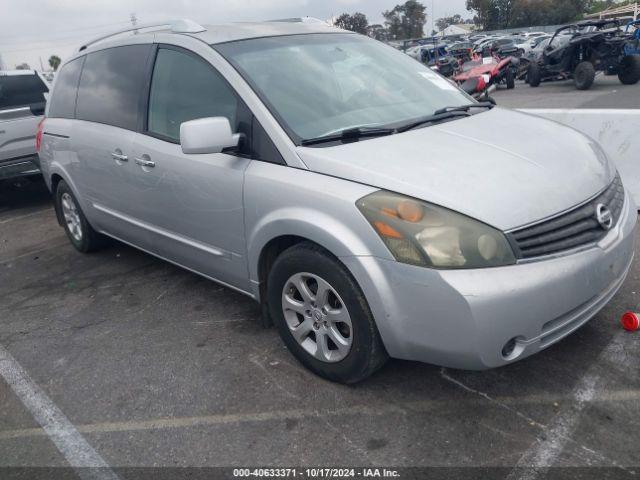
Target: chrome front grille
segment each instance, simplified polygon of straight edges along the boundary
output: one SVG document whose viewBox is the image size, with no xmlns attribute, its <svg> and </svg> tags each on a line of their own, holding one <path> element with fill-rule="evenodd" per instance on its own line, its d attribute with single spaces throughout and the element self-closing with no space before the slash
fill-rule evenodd
<svg viewBox="0 0 640 480">
<path fill-rule="evenodd" d="M 558 253 L 598 242 L 606 235 L 608 230 L 617 224 L 620 218 L 624 203 L 624 188 L 618 174 L 615 179 L 604 192 L 588 202 L 570 211 L 546 221 L 508 233 L 507 236 L 516 254 L 516 258 L 526 259 Z M 606 216 L 607 209 L 612 219 L 609 229 L 603 220 Z"/>
</svg>

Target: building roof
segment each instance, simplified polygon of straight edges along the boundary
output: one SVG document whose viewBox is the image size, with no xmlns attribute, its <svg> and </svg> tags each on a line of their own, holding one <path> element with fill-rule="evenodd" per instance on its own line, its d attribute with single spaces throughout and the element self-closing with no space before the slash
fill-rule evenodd
<svg viewBox="0 0 640 480">
<path fill-rule="evenodd" d="M 445 36 L 450 35 L 462 35 L 469 34 L 473 29 L 474 25 L 468 24 L 460 24 L 458 25 L 451 25 L 447 27 L 439 33 Z"/>
<path fill-rule="evenodd" d="M 640 3 L 632 3 L 627 5 L 621 6 L 612 6 L 600 12 L 595 13 L 586 15 L 583 17 L 589 19 L 594 18 L 603 18 L 630 15 L 634 16 L 636 19 L 640 13 Z"/>
</svg>

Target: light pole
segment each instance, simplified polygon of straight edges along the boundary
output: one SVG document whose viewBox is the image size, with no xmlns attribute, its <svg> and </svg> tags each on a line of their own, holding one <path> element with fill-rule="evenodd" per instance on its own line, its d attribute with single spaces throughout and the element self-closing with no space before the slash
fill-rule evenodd
<svg viewBox="0 0 640 480">
<path fill-rule="evenodd" d="M 432 32 L 436 31 L 435 30 L 435 9 L 434 4 L 435 6 L 435 0 L 432 0 Z"/>
</svg>

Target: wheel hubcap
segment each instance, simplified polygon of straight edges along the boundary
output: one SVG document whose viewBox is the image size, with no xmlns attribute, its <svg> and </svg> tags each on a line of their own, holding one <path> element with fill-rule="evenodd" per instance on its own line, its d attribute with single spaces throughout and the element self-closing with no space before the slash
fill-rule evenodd
<svg viewBox="0 0 640 480">
<path fill-rule="evenodd" d="M 353 334 L 351 318 L 345 304 L 334 288 L 327 282 L 317 275 L 308 273 L 298 273 L 289 278 L 284 287 L 282 295 L 282 308 L 287 325 L 294 338 L 305 351 L 322 362 L 333 363 L 343 360 L 351 350 Z"/>
<path fill-rule="evenodd" d="M 62 211 L 68 231 L 75 241 L 82 241 L 82 228 L 78 209 L 71 195 L 67 193 L 62 193 L 61 200 Z"/>
</svg>

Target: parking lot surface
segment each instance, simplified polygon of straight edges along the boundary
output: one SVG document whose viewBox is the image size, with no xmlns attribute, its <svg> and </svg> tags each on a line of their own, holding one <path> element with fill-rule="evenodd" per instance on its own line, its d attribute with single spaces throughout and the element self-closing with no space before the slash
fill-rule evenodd
<svg viewBox="0 0 640 480">
<path fill-rule="evenodd" d="M 492 95 L 500 106 L 511 108 L 560 108 L 633 109 L 640 108 L 640 85 L 626 86 L 620 83 L 617 76 L 606 76 L 600 73 L 589 91 L 577 91 L 572 80 L 556 82 L 544 82 L 538 88 L 533 88 L 523 82 L 518 82 L 515 91 L 509 91 L 503 85 Z"/>
<path fill-rule="evenodd" d="M 101 459 L 123 479 L 129 474 L 119 467 L 292 466 L 497 467 L 501 479 L 545 478 L 545 467 L 604 467 L 580 472 L 593 478 L 635 478 L 640 472 L 640 336 L 622 331 L 618 320 L 622 312 L 639 308 L 640 274 L 638 256 L 622 289 L 606 308 L 575 334 L 535 356 L 501 369 L 484 372 L 465 372 L 394 360 L 369 380 L 354 386 L 335 385 L 310 374 L 287 353 L 275 330 L 260 326 L 258 305 L 246 297 L 117 242 L 97 254 L 81 255 L 73 249 L 56 221 L 47 190 L 40 181 L 0 190 L 0 369 L 5 379 L 0 378 L 0 466 L 69 466 L 69 458 Z M 570 87 L 546 84 L 536 90 L 520 84 L 515 92 L 497 92 L 500 105 L 518 101 L 521 107 L 542 106 L 530 97 L 557 88 L 563 100 L 577 93 Z M 42 430 L 34 411 L 55 417 L 66 430 L 55 432 Z M 585 107 L 610 93 L 600 79 Z M 59 451 L 61 438 L 77 450 Z M 615 95 L 610 107 L 630 102 Z M 444 470 L 444 478 L 457 478 L 458 472 Z M 575 470 L 558 470 L 571 479 Z"/>
</svg>

